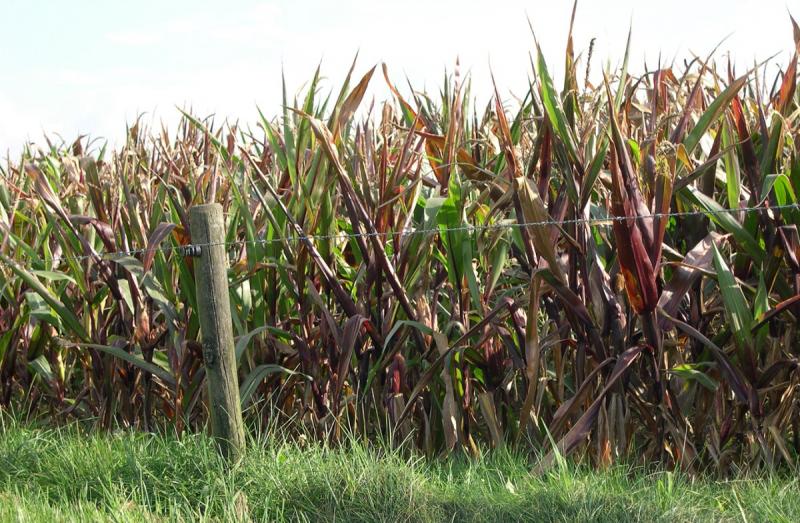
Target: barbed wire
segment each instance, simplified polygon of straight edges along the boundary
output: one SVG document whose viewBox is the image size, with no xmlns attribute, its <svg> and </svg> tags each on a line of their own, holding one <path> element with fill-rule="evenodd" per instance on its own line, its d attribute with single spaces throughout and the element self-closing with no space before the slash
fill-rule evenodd
<svg viewBox="0 0 800 523">
<path fill-rule="evenodd" d="M 645 216 L 630 217 L 624 216 L 611 216 L 596 218 L 579 218 L 560 220 L 545 220 L 530 222 L 500 222 L 492 224 L 474 225 L 468 224 L 460 227 L 417 229 L 390 231 L 301 235 L 272 238 L 262 238 L 250 240 L 239 240 L 174 246 L 170 245 L 157 247 L 151 251 L 165 253 L 176 251 L 184 255 L 190 255 L 194 250 L 206 247 L 223 246 L 230 247 L 246 245 L 260 245 L 287 242 L 305 242 L 355 239 L 360 238 L 383 237 L 387 238 L 391 236 L 407 237 L 416 235 L 439 234 L 454 232 L 477 232 L 502 229 L 516 229 L 553 226 L 561 228 L 568 225 L 609 226 L 616 222 L 649 220 L 665 218 L 675 218 L 699 216 L 715 216 L 742 213 L 789 210 L 789 209 L 800 210 L 800 202 L 786 205 L 747 207 L 728 209 L 681 211 L 665 213 L 655 213 Z M 115 261 L 121 258 L 145 254 L 150 249 L 146 247 L 130 250 L 124 250 L 73 256 L 59 256 L 52 259 L 54 264 L 69 260 L 78 262 L 96 258 L 109 261 Z"/>
</svg>

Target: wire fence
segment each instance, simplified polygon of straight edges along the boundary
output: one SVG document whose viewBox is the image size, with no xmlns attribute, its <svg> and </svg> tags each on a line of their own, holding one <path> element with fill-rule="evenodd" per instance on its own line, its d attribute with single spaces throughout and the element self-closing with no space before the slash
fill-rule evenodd
<svg viewBox="0 0 800 523">
<path fill-rule="evenodd" d="M 554 226 L 561 228 L 566 226 L 582 224 L 590 226 L 610 226 L 615 222 L 636 222 L 646 220 L 693 217 L 702 216 L 706 217 L 748 213 L 790 210 L 800 211 L 800 202 L 782 205 L 747 207 L 729 209 L 699 210 L 663 213 L 655 213 L 645 216 L 634 217 L 620 216 L 611 216 L 595 218 L 579 218 L 560 220 L 546 220 L 530 222 L 517 222 L 507 221 L 490 224 L 474 225 L 447 228 L 443 227 L 386 231 L 299 235 L 248 240 L 236 240 L 228 242 L 203 243 L 178 246 L 159 246 L 152 251 L 166 253 L 176 251 L 180 254 L 188 255 L 198 248 L 223 245 L 229 248 L 237 246 L 289 242 L 297 243 L 302 242 L 329 241 L 376 237 L 382 238 L 399 237 L 407 237 L 417 235 L 440 234 L 452 232 L 478 232 L 501 229 L 516 229 Z M 145 254 L 149 249 L 145 247 L 131 250 L 124 250 L 72 256 L 59 256 L 52 259 L 54 264 L 69 260 L 78 262 L 98 258 L 112 261 L 120 258 Z"/>
</svg>

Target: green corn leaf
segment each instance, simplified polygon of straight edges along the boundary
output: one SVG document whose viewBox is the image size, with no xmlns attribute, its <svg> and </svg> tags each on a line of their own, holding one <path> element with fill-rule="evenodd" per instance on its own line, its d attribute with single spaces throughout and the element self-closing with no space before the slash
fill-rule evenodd
<svg viewBox="0 0 800 523">
<path fill-rule="evenodd" d="M 84 348 L 92 348 L 128 362 L 158 377 L 167 384 L 171 386 L 175 386 L 175 380 L 169 371 L 153 363 L 145 361 L 140 355 L 126 351 L 118 347 L 91 343 L 66 344 L 69 346 Z"/>
<path fill-rule="evenodd" d="M 448 275 L 454 288 L 460 289 L 462 285 L 462 278 L 466 280 L 475 309 L 480 309 L 479 291 L 473 265 L 472 233 L 466 229 L 467 223 L 464 218 L 464 205 L 460 181 L 454 170 L 450 178 L 448 197 L 442 203 L 436 215 L 443 244 L 446 250 Z"/>
<path fill-rule="evenodd" d="M 693 154 L 694 150 L 711 125 L 714 123 L 725 110 L 731 101 L 745 84 L 747 79 L 747 74 L 734 81 L 712 102 L 701 116 L 695 126 L 683 142 L 683 144 L 689 156 Z"/>
<path fill-rule="evenodd" d="M 4 254 L 0 253 L 0 259 L 21 279 L 34 291 L 46 301 L 56 312 L 64 324 L 68 328 L 81 339 L 87 341 L 89 340 L 89 336 L 85 329 L 76 315 L 47 288 L 40 282 L 36 276 L 18 265 Z"/>
<path fill-rule="evenodd" d="M 753 316 L 754 322 L 760 322 L 764 317 L 770 308 L 769 301 L 769 293 L 764 278 L 763 273 L 759 273 L 759 282 L 754 302 Z M 756 348 L 760 349 L 765 346 L 766 338 L 770 329 L 765 325 L 756 330 Z"/>
<path fill-rule="evenodd" d="M 48 384 L 52 382 L 54 378 L 50 363 L 44 355 L 41 355 L 28 363 L 28 367 L 33 374 L 43 380 Z"/>
<path fill-rule="evenodd" d="M 240 386 L 240 400 L 242 408 L 246 408 L 252 400 L 253 395 L 257 389 L 258 385 L 268 376 L 272 374 L 286 374 L 291 376 L 296 375 L 305 376 L 297 372 L 275 364 L 264 364 L 256 367 L 250 372 Z"/>
<path fill-rule="evenodd" d="M 580 164 L 578 159 L 576 141 L 568 126 L 568 122 L 548 71 L 544 57 L 540 48 L 537 48 L 538 58 L 537 62 L 538 66 L 538 72 L 541 79 L 542 100 L 547 114 L 553 128 L 566 148 L 571 161 L 576 165 Z"/>
<path fill-rule="evenodd" d="M 732 272 L 724 260 L 716 245 L 712 243 L 713 258 L 721 294 L 730 328 L 739 346 L 743 348 L 753 346 L 753 341 L 751 330 L 754 320 L 752 313 L 748 305 L 742 290 Z"/>
<path fill-rule="evenodd" d="M 48 323 L 53 326 L 58 330 L 62 329 L 62 323 L 59 317 L 51 306 L 38 294 L 32 291 L 25 292 L 26 301 L 30 310 L 30 316 L 44 322 Z"/>
<path fill-rule="evenodd" d="M 733 208 L 739 205 L 741 185 L 741 174 L 739 162 L 734 148 L 736 140 L 730 128 L 729 123 L 726 118 L 723 122 L 721 131 L 722 135 L 722 144 L 727 152 L 723 156 L 723 160 L 726 176 L 726 188 L 728 200 L 728 207 Z"/>
<path fill-rule="evenodd" d="M 580 209 L 584 209 L 591 199 L 593 188 L 604 164 L 608 153 L 609 142 L 608 133 L 603 131 L 599 147 L 591 162 L 581 190 Z"/>
<path fill-rule="evenodd" d="M 263 326 L 257 328 L 238 338 L 235 345 L 235 350 L 236 360 L 239 361 L 246 350 L 248 345 L 253 337 L 263 332 L 268 332 L 280 338 L 287 340 L 291 340 L 291 336 L 289 332 L 272 326 Z"/>
<path fill-rule="evenodd" d="M 739 223 L 732 212 L 730 212 L 713 199 L 705 195 L 698 189 L 692 186 L 688 186 L 681 191 L 682 195 L 686 196 L 706 213 L 710 220 L 715 223 L 727 232 L 733 235 L 737 243 L 742 246 L 744 250 L 755 262 L 760 263 L 765 259 L 766 253 L 764 249 L 756 240 L 751 233 L 747 231 L 743 225 Z"/>
<path fill-rule="evenodd" d="M 75 279 L 71 276 L 62 272 L 58 271 L 36 270 L 31 270 L 30 273 L 40 278 L 45 279 L 52 281 L 67 281 L 71 283 L 75 283 Z"/>
<path fill-rule="evenodd" d="M 699 370 L 704 365 L 700 364 L 683 364 L 674 367 L 668 371 L 686 381 L 693 381 L 698 383 L 710 391 L 716 391 L 720 383 L 710 377 L 703 371 Z"/>
</svg>

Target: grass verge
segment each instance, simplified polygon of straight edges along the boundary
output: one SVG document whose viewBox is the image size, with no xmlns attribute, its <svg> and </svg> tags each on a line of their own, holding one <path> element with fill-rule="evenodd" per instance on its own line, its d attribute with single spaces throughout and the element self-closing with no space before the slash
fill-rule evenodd
<svg viewBox="0 0 800 523">
<path fill-rule="evenodd" d="M 191 435 L 180 438 L 135 433 L 87 434 L 76 427 L 41 429 L 2 420 L 0 430 L 0 521 L 225 521 L 239 519 L 233 498 L 246 496 L 249 520 L 264 521 L 672 521 L 695 520 L 800 521 L 797 474 L 763 476 L 724 482 L 666 472 L 650 473 L 620 466 L 600 473 L 577 466 L 562 466 L 543 476 L 532 476 L 530 459 L 505 451 L 491 453 L 480 459 L 455 458 L 429 461 L 399 452 L 354 442 L 337 449 L 316 445 L 304 446 L 275 437 L 272 442 L 252 441 L 242 464 L 228 472 L 207 436 Z"/>
</svg>

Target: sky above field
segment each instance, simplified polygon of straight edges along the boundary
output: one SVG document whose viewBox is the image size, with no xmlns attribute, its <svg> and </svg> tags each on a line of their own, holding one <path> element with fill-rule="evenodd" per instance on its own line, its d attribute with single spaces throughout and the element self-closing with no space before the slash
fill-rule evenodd
<svg viewBox="0 0 800 523">
<path fill-rule="evenodd" d="M 26 139 L 42 144 L 43 131 L 71 142 L 80 134 L 108 138 L 114 145 L 124 136 L 125 124 L 143 113 L 148 120 L 173 125 L 179 113 L 175 106 L 191 106 L 196 114 L 254 122 L 258 105 L 266 115 L 278 114 L 281 102 L 281 70 L 285 75 L 290 97 L 308 81 L 319 63 L 327 80 L 322 87 L 337 91 L 357 51 L 359 54 L 355 75 L 359 77 L 370 67 L 385 60 L 395 84 L 406 86 L 406 76 L 415 89 L 439 90 L 445 69 L 452 70 L 459 57 L 462 73 L 469 73 L 480 105 L 489 102 L 492 70 L 504 98 L 524 93 L 531 69 L 529 55 L 534 45 L 527 16 L 559 83 L 572 0 L 497 0 L 490 2 L 438 0 L 231 1 L 177 0 L 97 1 L 0 0 L 0 157 L 15 153 Z M 596 38 L 592 71 L 599 75 L 607 62 L 613 67 L 620 64 L 630 23 L 633 27 L 631 71 L 636 73 L 655 66 L 660 52 L 663 63 L 706 54 L 727 35 L 718 56 L 730 53 L 742 73 L 757 60 L 779 53 L 775 60 L 785 65 L 793 46 L 787 3 L 781 0 L 677 0 L 654 2 L 635 0 L 582 1 L 578 7 L 575 29 L 576 52 L 585 54 L 591 39 Z M 368 99 L 385 99 L 387 92 L 381 77 L 375 75 Z M 792 12 L 798 19 L 799 5 Z"/>
</svg>

